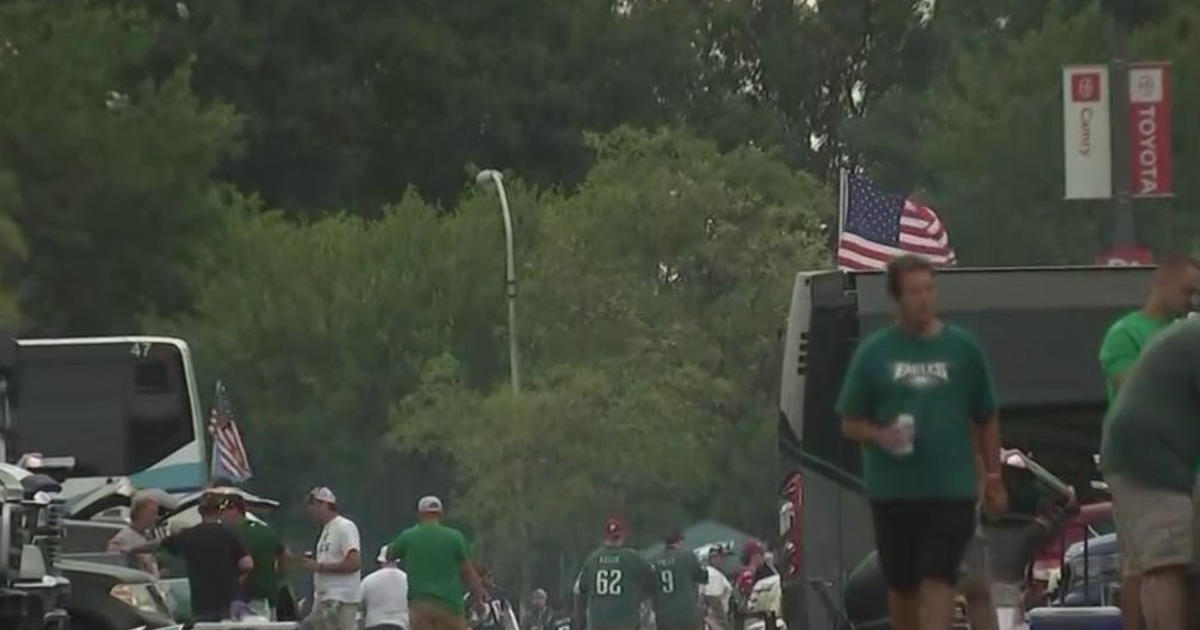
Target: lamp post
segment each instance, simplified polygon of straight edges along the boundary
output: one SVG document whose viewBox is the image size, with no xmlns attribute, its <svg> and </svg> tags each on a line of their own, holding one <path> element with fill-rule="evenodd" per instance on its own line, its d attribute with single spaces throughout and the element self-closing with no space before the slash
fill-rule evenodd
<svg viewBox="0 0 1200 630">
<path fill-rule="evenodd" d="M 484 187 L 494 183 L 499 198 L 504 225 L 506 248 L 506 258 L 505 277 L 509 327 L 509 345 L 511 386 L 514 395 L 520 392 L 519 359 L 517 341 L 516 308 L 516 285 L 512 219 L 501 173 L 492 169 L 485 169 L 476 176 L 476 183 Z"/>
</svg>

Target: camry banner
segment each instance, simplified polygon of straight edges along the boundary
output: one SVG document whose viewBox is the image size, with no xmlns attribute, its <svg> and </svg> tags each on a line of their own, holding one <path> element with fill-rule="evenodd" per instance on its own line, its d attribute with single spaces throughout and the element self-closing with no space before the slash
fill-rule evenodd
<svg viewBox="0 0 1200 630">
<path fill-rule="evenodd" d="M 1112 175 L 1108 67 L 1104 65 L 1077 65 L 1063 67 L 1064 146 L 1065 168 L 1065 199 L 1106 199 L 1112 196 Z"/>
<path fill-rule="evenodd" d="M 1170 78 L 1170 62 L 1146 62 L 1129 64 L 1129 146 L 1130 190 L 1133 197 L 1163 197 L 1173 195 L 1171 135 Z"/>
</svg>

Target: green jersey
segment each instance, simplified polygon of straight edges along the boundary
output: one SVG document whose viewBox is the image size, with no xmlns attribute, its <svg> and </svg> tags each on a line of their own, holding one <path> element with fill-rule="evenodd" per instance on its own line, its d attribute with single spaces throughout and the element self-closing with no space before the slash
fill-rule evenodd
<svg viewBox="0 0 1200 630">
<path fill-rule="evenodd" d="M 708 574 L 694 554 L 686 550 L 667 548 L 652 563 L 656 581 L 656 589 L 654 597 L 654 608 L 657 630 L 699 630 L 703 624 L 699 598 L 699 585 L 707 583 Z"/>
<path fill-rule="evenodd" d="M 975 499 L 977 494 L 975 458 L 969 423 L 986 421 L 997 409 L 990 369 L 984 351 L 971 334 L 947 323 L 933 336 L 912 336 L 894 325 L 877 332 L 861 343 L 854 355 L 843 382 L 836 410 L 843 416 L 856 417 L 886 426 L 903 414 L 910 414 L 916 422 L 912 453 L 902 455 L 891 454 L 873 443 L 863 445 L 863 481 L 867 495 L 875 499 Z"/>
<path fill-rule="evenodd" d="M 1104 374 L 1107 397 L 1110 405 L 1115 401 L 1116 395 L 1115 379 L 1127 373 L 1152 337 L 1167 326 L 1167 321 L 1155 318 L 1137 310 L 1123 316 L 1111 325 L 1105 334 L 1099 352 L 1099 360 Z"/>
<path fill-rule="evenodd" d="M 421 523 L 401 533 L 389 546 L 389 557 L 399 560 L 408 577 L 408 597 L 410 601 L 425 601 L 433 603 L 459 615 L 465 614 L 464 600 L 465 590 L 461 575 L 462 564 L 468 559 L 467 543 L 463 535 L 457 530 L 435 523 Z"/>
<path fill-rule="evenodd" d="M 628 548 L 605 545 L 596 550 L 585 560 L 575 585 L 576 593 L 584 597 L 586 602 L 587 626 L 589 630 L 629 630 L 640 626 L 641 616 L 641 603 L 654 593 L 653 577 L 650 565 L 636 552 Z"/>
<path fill-rule="evenodd" d="M 245 518 L 235 525 L 233 529 L 237 537 L 253 561 L 253 569 L 245 579 L 244 588 L 246 596 L 250 599 L 274 599 L 278 594 L 281 582 L 277 566 L 277 561 L 284 549 L 283 543 L 274 529 L 267 525 Z"/>
<path fill-rule="evenodd" d="M 1101 468 L 1105 474 L 1118 474 L 1143 486 L 1190 495 L 1196 479 L 1195 463 L 1200 457 L 1200 319 L 1189 319 L 1171 325 L 1155 337 L 1144 350 L 1136 364 L 1126 375 L 1119 394 L 1104 420 L 1101 448 Z"/>
</svg>

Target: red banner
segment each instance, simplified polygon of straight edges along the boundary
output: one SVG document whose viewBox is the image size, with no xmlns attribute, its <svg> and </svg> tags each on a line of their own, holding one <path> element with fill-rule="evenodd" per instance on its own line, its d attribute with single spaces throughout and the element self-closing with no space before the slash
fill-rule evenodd
<svg viewBox="0 0 1200 630">
<path fill-rule="evenodd" d="M 1171 138 L 1170 83 L 1170 62 L 1165 62 L 1131 63 L 1128 70 L 1129 86 L 1129 131 L 1130 189 L 1132 197 L 1160 197 L 1173 195 Z"/>
</svg>

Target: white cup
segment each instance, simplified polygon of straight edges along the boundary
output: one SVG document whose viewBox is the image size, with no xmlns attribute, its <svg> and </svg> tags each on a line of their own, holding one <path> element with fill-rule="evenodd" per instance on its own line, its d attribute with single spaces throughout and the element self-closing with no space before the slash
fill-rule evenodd
<svg viewBox="0 0 1200 630">
<path fill-rule="evenodd" d="M 901 456 L 908 455 L 912 453 L 914 449 L 915 425 L 915 417 L 911 414 L 903 413 L 898 415 L 895 421 L 895 426 L 903 430 L 907 437 L 905 444 L 893 451 L 894 455 Z"/>
</svg>

